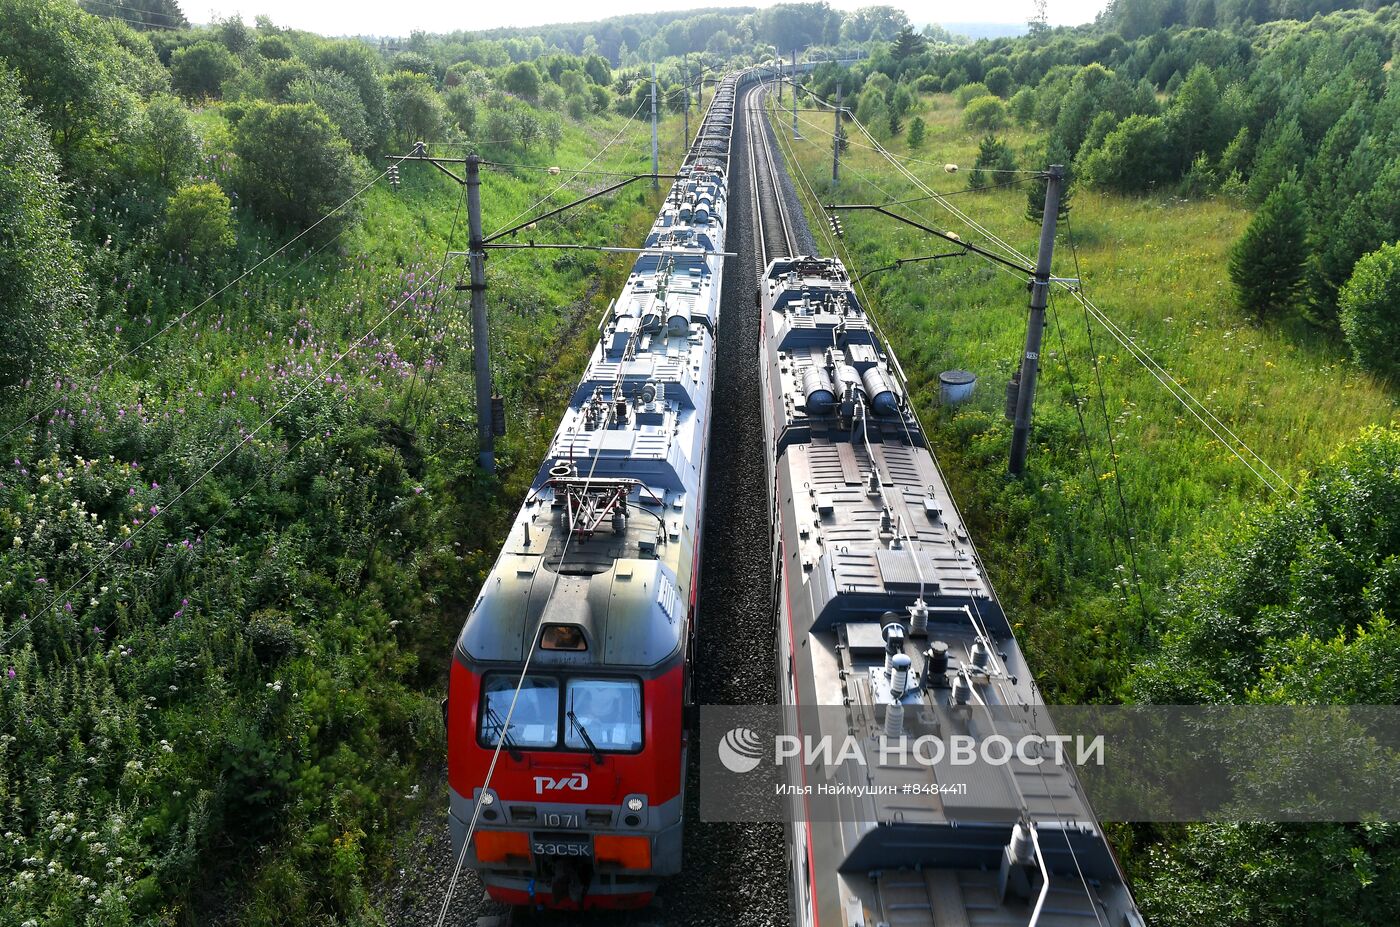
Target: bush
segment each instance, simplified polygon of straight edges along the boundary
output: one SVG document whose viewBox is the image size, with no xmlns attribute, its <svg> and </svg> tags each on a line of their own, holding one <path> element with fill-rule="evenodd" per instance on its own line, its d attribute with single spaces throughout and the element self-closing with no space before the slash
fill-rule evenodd
<svg viewBox="0 0 1400 927">
<path fill-rule="evenodd" d="M 162 235 L 165 247 L 207 268 L 217 267 L 236 243 L 229 198 L 215 182 L 202 182 L 183 187 L 170 197 L 166 205 Z"/>
<path fill-rule="evenodd" d="M 990 133 L 980 140 L 978 154 L 968 178 L 968 189 L 980 189 L 1001 181 L 994 173 L 1015 170 L 1015 160 L 1010 148 L 1006 143 Z M 987 176 L 990 171 L 994 176 Z"/>
<path fill-rule="evenodd" d="M 199 155 L 199 141 L 185 107 L 177 98 L 168 94 L 161 94 L 152 98 L 145 110 L 138 126 L 135 140 L 145 172 L 160 185 L 170 188 L 182 183 L 191 173 Z"/>
<path fill-rule="evenodd" d="M 913 86 L 915 91 L 922 93 L 932 93 L 939 92 L 942 88 L 942 82 L 940 78 L 935 75 L 928 74 L 924 74 L 915 79 Z"/>
<path fill-rule="evenodd" d="M 357 174 L 352 151 L 325 114 L 314 104 L 270 104 L 257 102 L 248 109 L 236 127 L 234 146 L 238 190 L 243 201 L 269 218 L 304 229 L 340 205 L 354 193 Z M 353 220 L 353 207 L 348 207 L 319 227 L 326 236 Z"/>
<path fill-rule="evenodd" d="M 1168 155 L 1166 130 L 1162 118 L 1134 115 L 1127 118 L 1108 134 L 1100 145 L 1081 153 L 1077 166 L 1078 175 L 1088 184 L 1121 193 L 1144 192 L 1165 177 L 1164 166 Z"/>
<path fill-rule="evenodd" d="M 1009 102 L 1009 112 L 1019 125 L 1028 125 L 1034 117 L 1036 105 L 1036 98 L 1035 91 L 1027 87 L 1023 87 L 1014 94 Z"/>
<path fill-rule="evenodd" d="M 991 92 L 985 83 L 979 82 L 968 83 L 965 79 L 954 85 L 955 89 L 953 93 L 955 102 L 961 107 L 965 107 L 973 100 L 980 97 L 991 95 Z M 945 89 L 954 89 L 949 87 L 945 81 Z"/>
<path fill-rule="evenodd" d="M 500 79 L 501 86 L 508 92 L 532 102 L 536 100 L 540 92 L 540 80 L 538 72 L 532 64 L 525 62 L 520 62 L 507 69 Z"/>
<path fill-rule="evenodd" d="M 1379 375 L 1394 378 L 1400 375 L 1400 243 L 1392 243 L 1366 255 L 1358 261 L 1349 280 L 1339 294 L 1340 321 L 1348 343 L 1358 364 Z"/>
<path fill-rule="evenodd" d="M 307 77 L 294 81 L 287 90 L 288 103 L 314 104 L 323 111 L 355 151 L 364 151 L 372 144 L 372 136 L 364 106 L 354 81 L 342 72 L 327 68 L 314 70 Z"/>
<path fill-rule="evenodd" d="M 967 104 L 963 114 L 963 125 L 967 130 L 993 132 L 1005 126 L 1007 120 L 1006 105 L 997 97 L 990 95 L 984 95 L 974 99 Z"/>
<path fill-rule="evenodd" d="M 394 136 L 404 146 L 420 141 L 436 140 L 441 134 L 446 112 L 441 99 L 434 88 L 431 79 L 419 73 L 403 71 L 392 75 L 387 83 L 388 87 L 390 120 Z"/>
<path fill-rule="evenodd" d="M 470 134 L 475 126 L 477 115 L 477 107 L 475 98 L 466 86 L 460 84 L 448 90 L 445 99 L 445 104 L 453 119 L 462 132 Z"/>
<path fill-rule="evenodd" d="M 219 96 L 223 83 L 238 72 L 238 62 L 234 55 L 222 45 L 207 41 L 201 41 L 176 51 L 171 58 L 171 77 L 173 86 L 189 99 L 200 99 Z"/>
<path fill-rule="evenodd" d="M 1241 308 L 1262 315 L 1279 312 L 1296 305 L 1302 290 L 1306 263 L 1308 258 L 1306 211 L 1300 184 L 1287 180 L 1274 189 L 1231 250 L 1228 268 Z"/>
<path fill-rule="evenodd" d="M 23 106 L 9 74 L 0 74 L 0 204 L 0 306 L 0 387 L 12 388 L 66 360 L 67 350 L 76 346 L 85 321 L 86 293 L 65 212 L 58 160 L 50 144 L 47 128 Z"/>
<path fill-rule="evenodd" d="M 991 93 L 1001 98 L 1005 99 L 1009 94 L 1013 85 L 1013 79 L 1010 69 L 1004 66 L 1000 66 L 991 69 L 985 74 L 983 82 Z"/>
</svg>

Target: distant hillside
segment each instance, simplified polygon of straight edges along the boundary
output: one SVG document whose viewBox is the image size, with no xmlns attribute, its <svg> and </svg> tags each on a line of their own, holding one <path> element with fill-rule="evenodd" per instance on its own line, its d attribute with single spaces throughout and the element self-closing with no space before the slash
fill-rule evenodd
<svg viewBox="0 0 1400 927">
<path fill-rule="evenodd" d="M 981 39 L 1011 37 L 1017 37 L 1028 33 L 1028 26 L 1024 23 L 968 22 L 941 22 L 941 26 L 954 35 L 964 36 L 970 39 Z"/>
</svg>

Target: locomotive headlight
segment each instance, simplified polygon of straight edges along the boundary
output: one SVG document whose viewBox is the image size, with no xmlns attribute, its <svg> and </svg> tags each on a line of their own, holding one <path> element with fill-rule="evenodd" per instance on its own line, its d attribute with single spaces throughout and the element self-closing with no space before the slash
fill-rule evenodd
<svg viewBox="0 0 1400 927">
<path fill-rule="evenodd" d="M 488 792 L 483 794 L 480 799 L 481 804 L 484 806 L 489 806 L 493 804 L 495 800 L 494 795 Z"/>
<path fill-rule="evenodd" d="M 634 797 L 627 801 L 627 808 L 635 813 L 643 809 L 643 802 L 640 798 Z"/>
</svg>

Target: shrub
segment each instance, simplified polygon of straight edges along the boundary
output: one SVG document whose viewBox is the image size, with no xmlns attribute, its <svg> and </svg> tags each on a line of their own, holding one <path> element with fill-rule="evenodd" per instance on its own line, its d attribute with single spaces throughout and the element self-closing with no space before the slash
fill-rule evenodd
<svg viewBox="0 0 1400 927">
<path fill-rule="evenodd" d="M 1010 69 L 1004 66 L 999 66 L 989 70 L 984 76 L 983 82 L 992 94 L 1004 99 L 1008 96 L 1013 85 L 1013 79 Z"/>
<path fill-rule="evenodd" d="M 364 151 L 371 145 L 372 137 L 364 106 L 354 81 L 341 71 L 325 68 L 313 71 L 306 77 L 293 82 L 288 89 L 287 98 L 290 103 L 314 104 L 323 111 L 355 151 Z"/>
<path fill-rule="evenodd" d="M 229 198 L 215 182 L 204 182 L 184 186 L 170 197 L 166 204 L 162 234 L 164 246 L 206 267 L 216 267 L 236 243 Z"/>
<path fill-rule="evenodd" d="M 980 97 L 991 95 L 991 92 L 985 83 L 979 82 L 967 83 L 965 77 L 950 88 L 945 81 L 945 90 L 954 89 L 954 100 L 960 107 L 965 107 L 973 100 Z"/>
<path fill-rule="evenodd" d="M 1121 193 L 1143 192 L 1164 178 L 1164 165 L 1168 155 L 1166 130 L 1162 118 L 1134 115 L 1125 119 L 1095 148 L 1082 152 L 1077 164 L 1077 172 L 1086 183 Z"/>
<path fill-rule="evenodd" d="M 42 122 L 24 106 L 8 75 L 0 72 L 0 165 L 0 253 L 0 367 L 0 387 L 13 387 L 27 379 L 44 373 L 78 342 L 87 296 L 65 213 L 58 161 Z"/>
<path fill-rule="evenodd" d="M 1010 100 L 1008 108 L 1011 115 L 1019 125 L 1028 125 L 1034 117 L 1036 105 L 1036 96 L 1035 91 L 1028 87 L 1023 87 L 1014 94 Z"/>
<path fill-rule="evenodd" d="M 402 145 L 406 145 L 422 140 L 434 140 L 440 135 L 446 114 L 441 98 L 433 87 L 431 79 L 422 74 L 404 71 L 392 75 L 388 81 L 389 109 L 391 124 L 394 135 Z"/>
<path fill-rule="evenodd" d="M 163 186 L 172 187 L 184 181 L 191 173 L 199 155 L 199 140 L 194 130 L 185 106 L 176 98 L 168 94 L 161 94 L 152 98 L 145 110 L 138 126 L 135 139 L 146 174 Z"/>
<path fill-rule="evenodd" d="M 250 106 L 236 127 L 234 151 L 238 159 L 236 174 L 239 194 L 245 202 L 269 218 L 303 229 L 309 226 L 351 197 L 356 184 L 356 170 L 351 149 L 321 109 L 313 104 L 270 104 L 259 102 Z M 327 235 L 353 219 L 352 209 L 348 207 L 320 226 Z"/>
<path fill-rule="evenodd" d="M 540 92 L 540 82 L 539 73 L 531 63 L 521 62 L 512 66 L 504 72 L 500 79 L 501 86 L 508 92 L 530 101 L 536 100 Z"/>
<path fill-rule="evenodd" d="M 968 179 L 968 189 L 980 189 L 997 182 L 998 178 L 994 175 L 989 177 L 988 172 L 1010 171 L 1015 169 L 1015 160 L 1010 148 L 1006 143 L 990 133 L 980 140 L 978 153 Z"/>
<path fill-rule="evenodd" d="M 466 86 L 460 84 L 448 90 L 445 99 L 445 104 L 453 119 L 462 132 L 470 134 L 475 126 L 477 115 L 476 99 Z"/>
<path fill-rule="evenodd" d="M 189 99 L 198 99 L 219 96 L 223 83 L 238 72 L 238 63 L 234 55 L 222 45 L 208 41 L 201 41 L 176 51 L 172 56 L 171 63 L 172 85 Z"/>
<path fill-rule="evenodd" d="M 1400 374 L 1400 243 L 1392 243 L 1364 256 L 1356 263 L 1351 276 L 1340 292 L 1339 301 L 1340 321 L 1348 343 L 1358 364 L 1380 375 L 1393 378 Z"/>
<path fill-rule="evenodd" d="M 1006 106 L 1000 99 L 991 95 L 984 95 L 970 101 L 964 110 L 963 117 L 963 126 L 969 130 L 992 132 L 1004 127 L 1006 123 Z"/>
</svg>

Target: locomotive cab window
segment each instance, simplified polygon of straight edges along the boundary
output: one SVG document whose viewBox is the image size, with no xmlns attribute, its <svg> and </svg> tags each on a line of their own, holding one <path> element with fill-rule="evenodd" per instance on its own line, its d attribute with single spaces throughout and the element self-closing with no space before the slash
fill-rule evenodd
<svg viewBox="0 0 1400 927">
<path fill-rule="evenodd" d="M 483 685 L 483 706 L 480 723 L 480 739 L 483 745 L 494 747 L 500 738 L 505 719 L 511 717 L 505 745 L 510 748 L 533 747 L 554 747 L 558 744 L 559 722 L 559 684 L 557 679 L 547 676 L 526 676 L 512 715 L 511 705 L 518 679 L 514 674 L 497 674 L 487 678 Z"/>
<path fill-rule="evenodd" d="M 575 678 L 567 681 L 565 700 L 565 746 L 571 749 L 588 750 L 594 748 L 603 752 L 632 752 L 642 748 L 641 685 L 634 679 Z"/>
<path fill-rule="evenodd" d="M 615 677 L 561 678 L 543 674 L 526 676 L 510 722 L 504 746 L 509 749 L 553 749 L 605 753 L 637 752 L 643 745 L 641 681 Z M 489 674 L 484 680 L 478 742 L 485 748 L 494 748 L 501 735 L 520 676 L 510 672 Z"/>
</svg>

